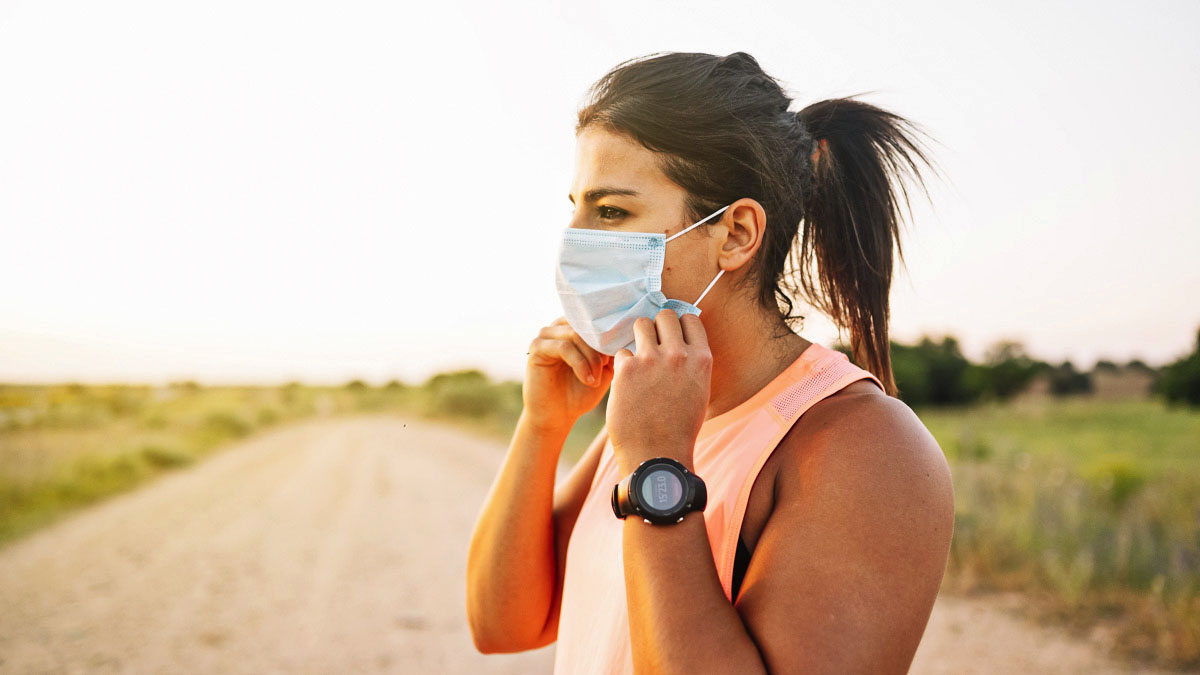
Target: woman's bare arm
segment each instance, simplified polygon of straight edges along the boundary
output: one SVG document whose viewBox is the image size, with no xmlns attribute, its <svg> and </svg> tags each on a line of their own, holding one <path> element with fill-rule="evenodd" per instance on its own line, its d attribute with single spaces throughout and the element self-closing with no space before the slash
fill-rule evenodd
<svg viewBox="0 0 1200 675">
<path fill-rule="evenodd" d="M 556 638 L 567 541 L 594 475 L 607 434 L 603 429 L 561 485 L 555 488 L 556 467 L 567 432 L 537 428 L 522 414 L 505 459 L 484 503 L 469 545 L 467 567 L 467 617 L 476 648 L 485 653 L 524 651 L 548 644 Z"/>
<path fill-rule="evenodd" d="M 809 413 L 806 438 L 798 434 L 778 449 L 799 459 L 776 479 L 777 502 L 751 558 L 735 605 L 770 672 L 841 673 L 906 673 L 931 612 L 945 570 L 953 527 L 953 488 L 948 464 L 935 440 L 915 414 L 899 399 L 877 395 L 828 399 Z"/>
</svg>

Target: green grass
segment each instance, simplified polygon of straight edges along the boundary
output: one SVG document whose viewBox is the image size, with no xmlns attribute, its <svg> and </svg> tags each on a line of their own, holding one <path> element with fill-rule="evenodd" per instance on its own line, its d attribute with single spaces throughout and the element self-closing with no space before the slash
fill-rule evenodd
<svg viewBox="0 0 1200 675">
<path fill-rule="evenodd" d="M 1034 614 L 1064 623 L 1083 633 L 1101 626 L 1119 650 L 1137 659 L 1166 666 L 1196 668 L 1200 661 L 1200 412 L 1168 407 L 1157 401 L 1103 402 L 1085 399 L 1050 399 L 1042 403 L 1006 406 L 989 405 L 959 410 L 917 410 L 951 461 L 956 497 L 956 521 L 946 585 L 958 591 L 1021 590 L 1038 600 L 1030 605 Z"/>
</svg>

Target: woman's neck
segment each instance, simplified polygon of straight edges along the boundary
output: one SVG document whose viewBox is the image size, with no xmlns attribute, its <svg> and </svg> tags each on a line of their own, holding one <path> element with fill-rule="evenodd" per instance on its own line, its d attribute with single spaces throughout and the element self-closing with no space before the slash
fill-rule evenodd
<svg viewBox="0 0 1200 675">
<path fill-rule="evenodd" d="M 720 319 L 711 326 L 706 324 L 705 328 L 713 358 L 710 396 L 705 418 L 710 419 L 732 409 L 762 389 L 799 357 L 811 342 L 787 329 L 777 315 L 771 316 L 757 307 L 754 303 L 731 301 L 722 305 Z"/>
</svg>

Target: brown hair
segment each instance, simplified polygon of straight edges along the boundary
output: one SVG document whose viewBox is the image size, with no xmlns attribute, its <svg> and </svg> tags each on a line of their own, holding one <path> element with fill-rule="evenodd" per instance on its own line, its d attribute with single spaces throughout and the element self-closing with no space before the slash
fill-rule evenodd
<svg viewBox="0 0 1200 675">
<path fill-rule="evenodd" d="M 889 294 L 893 270 L 893 248 L 903 261 L 899 238 L 902 196 L 912 218 L 904 178 L 912 177 L 925 189 L 916 159 L 933 169 L 914 132 L 924 133 L 907 119 L 851 97 L 823 100 L 795 112 L 788 110 L 792 100 L 751 55 L 740 51 L 723 57 L 700 53 L 657 53 L 623 62 L 597 80 L 579 112 L 576 133 L 593 123 L 628 135 L 659 155 L 665 175 L 688 192 L 686 208 L 692 221 L 744 196 L 761 203 L 770 223 L 748 278 L 756 279 L 759 300 L 765 308 L 780 311 L 785 323 L 804 316 L 793 314 L 793 296 L 800 296 L 850 333 L 854 359 L 879 378 L 889 395 L 896 395 L 888 338 Z M 818 146 L 821 150 L 815 166 L 812 157 Z"/>
</svg>

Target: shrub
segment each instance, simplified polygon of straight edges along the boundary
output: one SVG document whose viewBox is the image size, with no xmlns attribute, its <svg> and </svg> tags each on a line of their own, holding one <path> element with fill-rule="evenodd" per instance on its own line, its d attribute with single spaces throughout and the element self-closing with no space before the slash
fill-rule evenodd
<svg viewBox="0 0 1200 675">
<path fill-rule="evenodd" d="M 251 425 L 241 417 L 231 412 L 223 411 L 212 413 L 205 418 L 203 425 L 205 431 L 236 438 L 249 434 L 252 430 Z"/>
<path fill-rule="evenodd" d="M 1134 458 L 1123 454 L 1110 454 L 1098 458 L 1087 465 L 1082 472 L 1084 477 L 1094 489 L 1105 495 L 1111 507 L 1119 511 L 1144 486 L 1147 477 L 1145 471 Z"/>
<path fill-rule="evenodd" d="M 151 429 L 163 429 L 167 427 L 169 423 L 168 417 L 160 410 L 154 410 L 144 414 L 141 419 L 141 425 L 146 428 Z"/>
<path fill-rule="evenodd" d="M 1092 391 L 1092 383 L 1090 374 L 1077 371 L 1072 362 L 1068 360 L 1048 370 L 1050 390 L 1052 394 L 1061 396 L 1070 394 L 1085 393 Z"/>
<path fill-rule="evenodd" d="M 1200 331 L 1198 331 L 1195 348 L 1192 353 L 1168 365 L 1163 368 L 1155 385 L 1156 391 L 1164 395 L 1168 402 L 1183 404 L 1194 407 L 1200 407 Z"/>
<path fill-rule="evenodd" d="M 479 385 L 467 380 L 459 380 L 444 383 L 431 392 L 428 400 L 429 412 L 435 415 L 456 416 L 479 419 L 494 414 L 500 409 L 502 398 L 499 391 L 489 384 Z"/>
<path fill-rule="evenodd" d="M 195 460 L 192 456 L 177 450 L 157 445 L 146 445 L 141 448 L 140 453 L 141 457 L 150 465 L 157 468 L 174 468 L 190 464 Z"/>
<path fill-rule="evenodd" d="M 476 420 L 485 418 L 504 419 L 519 414 L 522 403 L 520 382 L 492 383 L 482 371 L 471 369 L 436 375 L 428 380 L 423 388 L 425 392 L 425 413 L 433 416 L 462 417 Z"/>
</svg>

